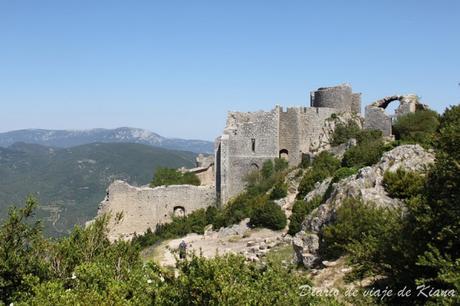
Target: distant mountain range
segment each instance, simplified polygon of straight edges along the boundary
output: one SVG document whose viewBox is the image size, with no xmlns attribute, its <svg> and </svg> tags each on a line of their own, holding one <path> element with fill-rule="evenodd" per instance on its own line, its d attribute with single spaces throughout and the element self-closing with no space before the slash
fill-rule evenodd
<svg viewBox="0 0 460 306">
<path fill-rule="evenodd" d="M 150 131 L 142 129 L 125 127 L 120 128 L 112 129 L 70 130 L 59 130 L 29 129 L 12 131 L 8 132 L 0 133 L 0 147 L 7 147 L 15 143 L 20 142 L 28 143 L 60 148 L 66 148 L 93 143 L 137 143 L 169 149 L 187 151 L 198 153 L 213 153 L 213 143 L 209 141 L 197 140 L 190 140 L 174 138 L 167 138 Z"/>
<path fill-rule="evenodd" d="M 142 144 L 122 143 L 95 143 L 66 148 L 55 148 L 59 146 L 70 146 L 83 141 L 95 141 L 106 135 L 105 140 L 133 141 L 135 139 L 149 143 L 154 142 L 154 133 L 142 134 L 141 130 L 125 129 L 117 130 L 120 132 L 97 130 L 86 132 L 74 132 L 54 131 L 25 131 L 11 132 L 9 137 L 2 135 L 2 145 L 6 145 L 10 141 L 19 137 L 30 142 L 46 142 L 55 147 L 49 147 L 36 144 L 16 143 L 7 148 L 0 147 L 0 219 L 6 217 L 9 205 L 22 206 L 27 195 L 31 194 L 38 198 L 40 205 L 36 215 L 38 219 L 44 220 L 45 231 L 48 235 L 55 236 L 66 234 L 76 224 L 82 224 L 95 216 L 100 202 L 104 199 L 106 187 L 115 179 L 123 179 L 134 185 L 145 185 L 152 179 L 155 169 L 159 167 L 192 167 L 195 162 L 196 153 L 165 149 Z M 207 151 L 209 147 L 206 142 L 199 142 L 194 143 L 185 141 L 182 147 L 192 146 L 198 151 Z M 159 143 L 164 143 L 164 138 L 158 137 Z M 132 131 L 139 131 L 137 135 Z"/>
</svg>

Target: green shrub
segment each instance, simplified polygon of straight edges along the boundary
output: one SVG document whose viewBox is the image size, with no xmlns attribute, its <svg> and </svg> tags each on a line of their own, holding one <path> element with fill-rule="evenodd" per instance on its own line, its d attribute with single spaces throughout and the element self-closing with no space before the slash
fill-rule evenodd
<svg viewBox="0 0 460 306">
<path fill-rule="evenodd" d="M 359 249 L 362 251 L 368 252 L 366 256 L 373 256 L 373 252 L 377 252 L 378 242 L 376 239 L 387 239 L 391 232 L 395 232 L 401 222 L 397 212 L 382 208 L 377 208 L 369 204 L 365 204 L 360 200 L 348 198 L 337 211 L 334 223 L 323 228 L 321 234 L 321 241 L 320 250 L 322 255 L 326 258 L 335 259 L 354 248 L 357 250 L 357 245 L 366 245 L 367 249 Z M 362 253 L 359 258 L 362 259 L 365 257 Z"/>
<path fill-rule="evenodd" d="M 313 190 L 316 183 L 319 182 L 323 181 L 325 179 L 330 176 L 330 172 L 324 169 L 317 169 L 313 168 L 308 171 L 307 172 L 303 177 L 299 185 L 298 190 L 297 198 L 299 199 L 303 199 L 307 194 Z"/>
<path fill-rule="evenodd" d="M 316 183 L 321 181 L 332 175 L 338 169 L 340 165 L 340 161 L 336 159 L 333 155 L 325 151 L 323 151 L 315 157 L 312 164 L 312 168 L 306 172 L 301 181 L 298 188 L 299 192 L 297 196 L 298 199 L 303 199 L 309 192 L 313 190 Z"/>
<path fill-rule="evenodd" d="M 357 123 L 355 121 L 351 120 L 349 122 L 345 123 L 339 122 L 336 126 L 333 134 L 332 137 L 331 145 L 333 146 L 337 146 L 341 144 L 346 143 L 349 139 L 356 138 L 358 134 L 361 130 Z"/>
<path fill-rule="evenodd" d="M 431 146 L 433 143 L 434 137 L 439 125 L 439 115 L 435 111 L 429 110 L 421 110 L 414 113 L 411 113 L 398 117 L 393 126 L 393 132 L 397 140 L 400 140 L 406 143 L 418 143 L 425 146 Z"/>
<path fill-rule="evenodd" d="M 382 131 L 378 130 L 368 129 L 363 129 L 358 133 L 356 137 L 358 145 L 372 142 L 377 141 L 382 139 L 383 135 Z"/>
<path fill-rule="evenodd" d="M 389 195 L 391 197 L 402 199 L 407 199 L 419 195 L 422 191 L 424 185 L 425 179 L 423 176 L 415 172 L 406 171 L 399 167 L 396 172 L 392 172 L 388 171 L 385 172 L 382 184 Z"/>
<path fill-rule="evenodd" d="M 308 154 L 302 154 L 300 167 L 304 169 L 305 169 L 311 166 L 311 156 Z"/>
<path fill-rule="evenodd" d="M 385 150 L 385 147 L 382 140 L 378 140 L 372 141 L 367 140 L 353 147 L 352 147 L 346 151 L 343 157 L 342 162 L 342 166 L 351 168 L 353 167 L 358 169 L 366 166 L 370 166 L 378 162 L 382 156 Z"/>
<path fill-rule="evenodd" d="M 166 239 L 171 239 L 187 235 L 189 233 L 203 234 L 206 226 L 210 224 L 216 223 L 219 216 L 219 211 L 216 207 L 210 206 L 206 210 L 202 209 L 197 210 L 183 217 L 173 217 L 171 222 L 169 223 L 158 224 L 153 232 L 150 228 L 143 234 L 135 236 L 132 240 L 134 244 L 138 245 L 142 248 L 156 244 L 156 243 Z"/>
<path fill-rule="evenodd" d="M 261 173 L 262 177 L 266 179 L 272 176 L 274 172 L 274 165 L 272 160 L 270 159 L 264 162 L 262 166 Z"/>
<path fill-rule="evenodd" d="M 334 155 L 326 151 L 323 151 L 317 155 L 314 159 L 312 165 L 313 168 L 320 169 L 324 170 L 330 173 L 332 173 L 337 169 L 340 167 L 340 161 L 334 157 Z"/>
<path fill-rule="evenodd" d="M 193 254 L 188 258 L 177 263 L 176 269 L 172 271 L 163 268 L 151 262 L 143 262 L 140 258 L 138 244 L 119 240 L 111 243 L 106 237 L 108 220 L 106 216 L 99 218 L 91 225 L 85 228 L 76 227 L 68 237 L 57 240 L 51 239 L 44 239 L 39 228 L 29 224 L 33 211 L 34 201 L 28 201 L 25 209 L 12 209 L 10 216 L 0 228 L 0 237 L 4 239 L 0 245 L 0 305 L 178 305 L 295 305 L 324 304 L 333 305 L 334 299 L 316 297 L 312 294 L 299 295 L 299 286 L 311 284 L 307 274 L 293 272 L 292 267 L 284 267 L 278 262 L 270 260 L 262 266 L 247 262 L 243 256 L 230 255 L 208 259 Z"/>
<path fill-rule="evenodd" d="M 322 201 L 321 197 L 316 197 L 307 202 L 303 200 L 297 200 L 294 204 L 292 209 L 292 213 L 289 219 L 290 219 L 288 234 L 294 235 L 301 230 L 301 225 L 307 216 L 316 208 L 320 205 Z"/>
<path fill-rule="evenodd" d="M 197 177 L 195 173 L 188 172 L 182 173 L 176 169 L 166 168 L 158 168 L 155 173 L 154 177 L 150 185 L 152 187 L 160 186 L 164 185 L 168 186 L 169 185 L 180 185 L 184 184 L 195 185 L 197 186 L 200 185 L 200 181 L 198 177 Z"/>
<path fill-rule="evenodd" d="M 250 225 L 254 227 L 263 227 L 275 230 L 280 230 L 284 228 L 287 223 L 287 219 L 285 214 L 281 207 L 272 201 L 262 201 L 255 206 L 252 210 L 250 217 Z"/>
<path fill-rule="evenodd" d="M 284 171 L 284 170 L 288 169 L 289 165 L 287 160 L 283 158 L 275 158 L 274 161 L 274 171 L 279 173 L 280 172 Z"/>
<path fill-rule="evenodd" d="M 277 183 L 273 188 L 271 192 L 270 191 L 269 199 L 271 200 L 275 200 L 283 198 L 287 196 L 288 187 L 287 186 L 285 183 Z"/>
<path fill-rule="evenodd" d="M 333 179 L 332 179 L 331 183 L 335 183 L 339 182 L 342 179 L 348 177 L 357 173 L 358 171 L 358 169 L 353 167 L 350 168 L 346 167 L 342 167 L 338 169 L 334 172 L 334 173 Z"/>
</svg>

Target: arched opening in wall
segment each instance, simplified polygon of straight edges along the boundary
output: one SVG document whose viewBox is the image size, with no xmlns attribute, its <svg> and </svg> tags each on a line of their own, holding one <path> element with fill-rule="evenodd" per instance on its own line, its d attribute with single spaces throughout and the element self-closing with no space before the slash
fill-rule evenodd
<svg viewBox="0 0 460 306">
<path fill-rule="evenodd" d="M 252 171 L 256 171 L 259 170 L 259 166 L 255 163 L 252 163 L 250 166 L 250 170 Z"/>
<path fill-rule="evenodd" d="M 181 206 L 175 206 L 173 210 L 173 216 L 176 217 L 184 217 L 185 215 L 185 208 Z"/>
<path fill-rule="evenodd" d="M 289 155 L 287 154 L 289 154 L 287 149 L 283 149 L 279 151 L 279 158 L 281 158 L 287 160 L 288 160 Z"/>
</svg>

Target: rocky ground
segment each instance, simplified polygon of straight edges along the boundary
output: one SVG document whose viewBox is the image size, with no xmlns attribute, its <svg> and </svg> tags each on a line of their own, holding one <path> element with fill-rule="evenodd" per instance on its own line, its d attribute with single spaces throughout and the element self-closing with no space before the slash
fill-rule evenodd
<svg viewBox="0 0 460 306">
<path fill-rule="evenodd" d="M 250 261 L 258 261 L 268 253 L 273 248 L 284 245 L 290 245 L 290 237 L 285 235 L 283 231 L 274 231 L 267 229 L 245 229 L 244 232 L 228 234 L 223 231 L 215 231 L 209 232 L 203 235 L 194 234 L 190 234 L 182 238 L 166 241 L 159 245 L 152 248 L 149 248 L 143 251 L 143 256 L 154 260 L 163 266 L 174 266 L 178 255 L 178 247 L 181 241 L 185 241 L 188 247 L 187 252 L 190 253 L 194 252 L 207 258 L 211 258 L 217 255 L 222 255 L 230 253 L 243 255 Z M 247 227 L 243 224 L 239 224 L 240 228 Z"/>
<path fill-rule="evenodd" d="M 204 235 L 190 234 L 181 238 L 165 241 L 159 245 L 153 246 L 144 250 L 141 255 L 147 259 L 152 259 L 164 266 L 174 266 L 178 254 L 177 250 L 181 241 L 185 241 L 188 246 L 188 252 L 194 252 L 208 258 L 229 253 L 240 254 L 246 257 L 248 261 L 258 262 L 272 249 L 291 245 L 292 236 L 287 235 L 288 226 L 284 229 L 280 231 L 275 231 L 267 229 L 251 229 L 248 225 L 249 219 L 245 219 L 239 223 L 231 226 L 214 231 L 210 228 Z M 288 193 L 286 197 L 276 201 L 283 209 L 288 219 L 291 214 L 292 207 L 296 198 L 298 185 L 302 176 L 298 174 L 299 169 L 296 169 L 287 174 L 286 181 L 288 185 Z"/>
<path fill-rule="evenodd" d="M 400 200 L 389 197 L 382 184 L 383 178 L 385 171 L 395 172 L 399 168 L 409 171 L 423 172 L 433 163 L 435 158 L 433 152 L 425 150 L 419 145 L 403 145 L 397 147 L 390 151 L 384 153 L 380 161 L 376 164 L 370 167 L 365 167 L 359 170 L 357 174 L 348 177 L 332 185 L 333 188 L 331 194 L 326 201 L 311 213 L 305 220 L 302 225 L 302 230 L 293 238 L 293 245 L 297 258 L 298 262 L 302 263 L 308 268 L 314 266 L 319 260 L 317 253 L 319 246 L 319 239 L 318 234 L 323 226 L 329 223 L 334 217 L 337 210 L 347 198 L 361 198 L 364 202 L 381 207 L 397 207 L 403 204 Z M 326 180 L 317 184 L 315 189 L 306 196 L 305 200 L 310 200 L 317 196 L 323 196 L 331 180 Z"/>
</svg>

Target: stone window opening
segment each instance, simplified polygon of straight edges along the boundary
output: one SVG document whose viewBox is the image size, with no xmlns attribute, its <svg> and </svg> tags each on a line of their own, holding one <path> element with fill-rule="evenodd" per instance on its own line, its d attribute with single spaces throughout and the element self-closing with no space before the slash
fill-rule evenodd
<svg viewBox="0 0 460 306">
<path fill-rule="evenodd" d="M 175 206 L 173 209 L 173 213 L 174 217 L 184 217 L 185 215 L 185 208 L 182 206 Z"/>
<path fill-rule="evenodd" d="M 253 137 L 251 140 L 251 146 L 252 152 L 255 152 L 256 145 L 256 141 Z"/>
<path fill-rule="evenodd" d="M 287 149 L 283 149 L 279 151 L 279 158 L 283 159 L 288 160 L 288 151 Z"/>
</svg>

